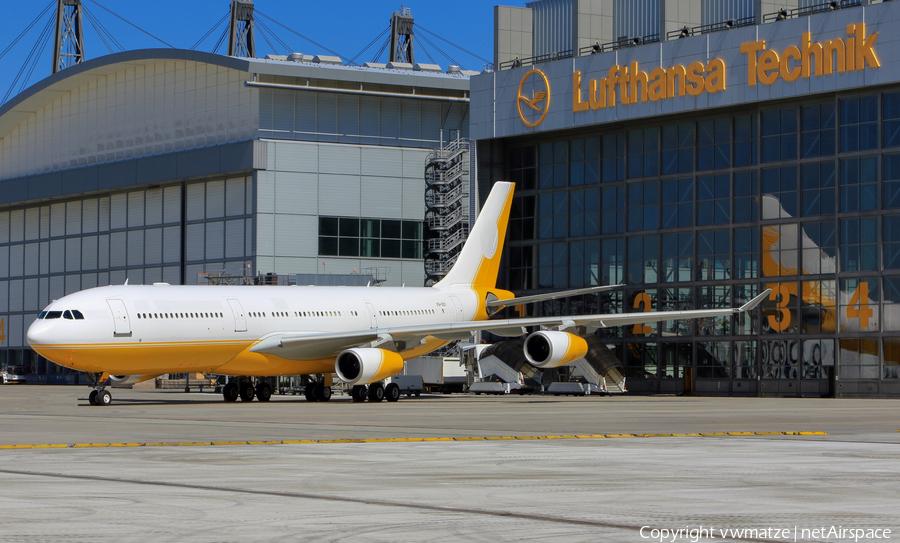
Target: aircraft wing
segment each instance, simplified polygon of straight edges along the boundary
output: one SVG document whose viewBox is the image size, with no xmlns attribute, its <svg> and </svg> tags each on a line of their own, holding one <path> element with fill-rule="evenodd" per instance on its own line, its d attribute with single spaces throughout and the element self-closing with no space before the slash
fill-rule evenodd
<svg viewBox="0 0 900 543">
<path fill-rule="evenodd" d="M 596 329 L 674 320 L 722 317 L 755 309 L 772 291 L 768 289 L 738 308 L 586 315 L 572 316 L 557 316 L 415 325 L 330 333 L 279 333 L 265 338 L 252 347 L 249 351 L 270 354 L 293 360 L 313 360 L 335 356 L 346 349 L 383 341 L 406 342 L 408 348 L 414 347 L 418 342 L 429 336 L 445 340 L 467 339 L 474 331 L 487 331 L 503 337 L 517 337 L 526 333 L 526 328 L 537 326 L 562 330 L 581 327 L 588 333 L 593 333 Z"/>
<path fill-rule="evenodd" d="M 590 294 L 622 288 L 626 285 L 612 285 L 608 286 L 597 286 L 573 290 L 562 291 L 514 298 L 502 300 L 490 300 L 486 301 L 487 308 L 500 307 L 510 307 L 518 305 L 562 298 L 571 297 L 579 295 Z"/>
</svg>

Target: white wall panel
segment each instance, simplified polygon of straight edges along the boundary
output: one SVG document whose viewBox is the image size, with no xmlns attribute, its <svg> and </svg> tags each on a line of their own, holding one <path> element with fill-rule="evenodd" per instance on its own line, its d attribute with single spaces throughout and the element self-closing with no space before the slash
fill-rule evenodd
<svg viewBox="0 0 900 543">
<path fill-rule="evenodd" d="M 25 240 L 37 240 L 40 236 L 40 207 L 25 208 Z"/>
<path fill-rule="evenodd" d="M 359 142 L 359 97 L 352 95 L 338 95 L 338 130 L 339 136 L 338 141 L 342 143 L 349 143 L 354 144 Z"/>
<path fill-rule="evenodd" d="M 39 250 L 40 254 L 39 259 L 39 273 L 43 275 L 49 274 L 49 270 L 50 260 L 49 256 L 50 252 L 50 242 L 46 241 L 42 241 L 39 245 Z"/>
<path fill-rule="evenodd" d="M 186 226 L 185 239 L 185 257 L 187 261 L 196 261 L 204 259 L 205 252 L 204 248 L 205 228 L 205 224 L 192 224 Z"/>
<path fill-rule="evenodd" d="M 172 226 L 163 228 L 163 254 L 162 252 L 163 262 L 167 263 L 178 262 L 181 260 L 181 228 L 177 226 Z"/>
<path fill-rule="evenodd" d="M 418 145 L 418 141 L 421 136 L 420 128 L 421 122 L 421 101 L 413 100 L 401 102 L 401 146 L 408 146 Z"/>
<path fill-rule="evenodd" d="M 109 267 L 109 235 L 100 235 L 98 238 L 98 258 L 97 269 L 104 269 Z"/>
<path fill-rule="evenodd" d="M 50 206 L 50 236 L 53 237 L 61 236 L 65 235 L 65 203 L 55 203 Z"/>
<path fill-rule="evenodd" d="M 134 191 L 127 194 L 128 210 L 128 216 L 127 221 L 128 227 L 137 227 L 144 226 L 144 191 Z"/>
<path fill-rule="evenodd" d="M 374 176 L 393 177 L 400 178 L 403 174 L 403 155 L 401 149 L 382 147 L 375 148 L 369 147 L 361 147 L 361 159 L 362 171 L 365 175 Z"/>
<path fill-rule="evenodd" d="M 397 98 L 385 98 L 381 99 L 380 118 L 379 120 L 382 145 L 399 145 L 400 129 L 400 100 Z"/>
<path fill-rule="evenodd" d="M 186 220 L 190 221 L 203 219 L 205 215 L 205 183 L 194 183 L 186 186 Z"/>
<path fill-rule="evenodd" d="M 265 256 L 274 256 L 275 244 L 274 232 L 275 224 L 274 214 L 259 213 L 255 215 L 257 223 L 256 234 L 256 249 L 255 254 Z"/>
<path fill-rule="evenodd" d="M 403 183 L 400 178 L 368 177 L 363 176 L 361 180 L 361 215 L 367 217 L 390 218 L 401 217 L 403 197 L 402 193 Z"/>
<path fill-rule="evenodd" d="M 306 139 L 307 138 L 315 139 L 315 134 L 317 130 L 316 122 L 317 100 L 319 93 L 305 92 L 298 92 L 295 97 L 295 136 Z"/>
<path fill-rule="evenodd" d="M 9 243 L 9 218 L 10 214 L 8 211 L 0 212 L 0 243 Z"/>
<path fill-rule="evenodd" d="M 144 284 L 151 284 L 162 281 L 162 268 L 157 267 L 153 268 L 144 268 Z"/>
<path fill-rule="evenodd" d="M 275 172 L 275 212 L 291 214 L 316 214 L 318 210 L 318 179 L 317 174 L 289 172 Z"/>
<path fill-rule="evenodd" d="M 123 285 L 127 278 L 127 272 L 124 270 L 113 270 L 108 273 L 108 284 L 113 285 Z M 98 276 L 98 282 L 100 279 L 99 274 Z"/>
<path fill-rule="evenodd" d="M 225 215 L 230 216 L 241 215 L 245 214 L 245 178 L 240 178 L 228 179 L 225 183 L 226 188 L 225 203 Z"/>
<path fill-rule="evenodd" d="M 162 281 L 170 284 L 175 285 L 181 284 L 181 272 L 179 267 L 170 266 L 163 268 Z"/>
<path fill-rule="evenodd" d="M 109 230 L 110 218 L 110 197 L 102 197 L 98 199 L 98 212 L 99 216 L 98 231 L 104 232 Z"/>
<path fill-rule="evenodd" d="M 9 215 L 10 222 L 9 225 L 9 241 L 12 242 L 24 241 L 24 210 L 12 210 Z"/>
<path fill-rule="evenodd" d="M 318 140 L 333 142 L 337 140 L 337 95 L 325 93 L 318 93 L 316 115 Z"/>
<path fill-rule="evenodd" d="M 20 277 L 24 275 L 24 246 L 20 244 L 18 245 L 13 245 L 9 247 L 9 277 Z"/>
<path fill-rule="evenodd" d="M 145 264 L 160 264 L 162 261 L 162 228 L 152 228 L 144 230 L 145 236 Z"/>
<path fill-rule="evenodd" d="M 358 176 L 319 174 L 319 214 L 327 216 L 360 216 L 360 180 Z"/>
<path fill-rule="evenodd" d="M 74 275 L 69 275 L 65 276 L 65 294 L 67 295 L 72 294 L 81 290 L 81 274 L 76 274 Z"/>
<path fill-rule="evenodd" d="M 279 142 L 274 144 L 270 142 L 268 148 L 275 148 L 275 162 L 268 165 L 269 169 L 281 172 L 287 171 L 298 172 L 307 172 L 314 173 L 319 170 L 319 146 L 315 144 Z"/>
<path fill-rule="evenodd" d="M 157 225 L 161 223 L 163 218 L 163 188 L 154 188 L 146 190 L 145 199 L 145 225 Z"/>
<path fill-rule="evenodd" d="M 50 237 L 50 205 L 40 206 L 40 239 L 46 239 Z"/>
<path fill-rule="evenodd" d="M 144 230 L 132 230 L 127 232 L 127 266 L 142 266 L 144 263 Z"/>
<path fill-rule="evenodd" d="M 81 265 L 83 270 L 93 270 L 97 268 L 98 248 L 98 240 L 97 236 L 85 236 L 81 239 L 82 245 Z"/>
<path fill-rule="evenodd" d="M 206 218 L 219 218 L 224 216 L 225 208 L 225 183 L 222 179 L 215 181 L 210 181 L 206 183 Z"/>
<path fill-rule="evenodd" d="M 413 179 L 403 178 L 403 184 L 402 199 L 403 203 L 402 218 L 409 219 L 422 220 L 425 212 L 424 197 L 424 181 Z"/>
<path fill-rule="evenodd" d="M 28 276 L 33 275 L 38 275 L 40 272 L 40 258 L 39 243 L 32 243 L 24 245 L 24 275 Z"/>
<path fill-rule="evenodd" d="M 144 277 L 144 272 L 143 268 L 139 268 L 135 269 L 130 269 L 125 272 L 125 276 L 129 283 L 139 285 L 145 284 Z"/>
<path fill-rule="evenodd" d="M 74 235 L 81 234 L 82 218 L 82 202 L 80 201 L 71 201 L 66 203 L 66 235 Z"/>
<path fill-rule="evenodd" d="M 49 277 L 40 277 L 39 282 L 38 303 L 39 309 L 43 309 L 50 303 L 49 292 Z"/>
<path fill-rule="evenodd" d="M 10 315 L 8 319 L 7 343 L 9 347 L 23 347 L 23 332 L 24 328 L 22 315 Z"/>
<path fill-rule="evenodd" d="M 109 272 L 99 272 L 97 275 L 97 286 L 106 286 L 110 285 L 110 276 Z"/>
<path fill-rule="evenodd" d="M 0 281 L 0 313 L 7 313 L 9 310 L 9 301 L 8 297 L 9 293 L 9 288 L 8 281 Z"/>
<path fill-rule="evenodd" d="M 125 266 L 127 262 L 126 258 L 127 240 L 125 232 L 115 232 L 110 234 L 109 239 L 109 258 L 110 262 L 109 267 L 121 267 Z"/>
<path fill-rule="evenodd" d="M 244 238 L 244 232 L 245 228 L 243 219 L 226 221 L 225 226 L 225 258 L 235 258 L 245 256 L 244 249 L 245 245 Z"/>
<path fill-rule="evenodd" d="M 83 201 L 82 212 L 82 233 L 96 233 L 98 230 L 98 221 L 99 213 L 98 200 L 95 198 L 91 198 Z"/>
<path fill-rule="evenodd" d="M 253 219 L 247 218 L 249 219 L 245 219 L 245 250 L 244 255 L 250 256 L 254 254 L 254 248 L 253 241 L 254 243 L 253 230 Z"/>
<path fill-rule="evenodd" d="M 23 311 L 24 296 L 23 295 L 23 287 L 24 281 L 19 279 L 9 281 L 9 285 L 10 289 L 9 294 L 9 312 L 19 312 Z"/>
<path fill-rule="evenodd" d="M 435 101 L 421 101 L 421 122 L 420 131 L 422 140 L 440 141 L 441 135 L 441 131 L 442 111 L 443 103 Z M 448 133 L 445 129 L 444 134 L 444 141 L 447 141 Z"/>
<path fill-rule="evenodd" d="M 379 141 L 380 125 L 379 127 L 380 109 L 380 100 L 378 97 L 366 96 L 360 96 L 359 101 L 360 105 L 359 110 L 359 124 L 360 144 L 366 144 L 377 145 Z"/>
<path fill-rule="evenodd" d="M 267 171 L 259 171 L 257 174 L 256 188 L 257 192 L 256 199 L 256 209 L 258 213 L 270 213 L 275 211 L 275 172 Z"/>
<path fill-rule="evenodd" d="M 164 202 L 164 214 L 163 219 L 165 223 L 179 222 L 181 219 L 181 186 L 173 186 L 169 187 L 165 187 L 163 196 Z"/>
<path fill-rule="evenodd" d="M 127 195 L 123 193 L 112 195 L 109 200 L 109 228 L 114 229 L 125 228 L 127 224 L 126 220 L 127 212 Z"/>
<path fill-rule="evenodd" d="M 206 254 L 205 258 L 208 260 L 217 259 L 222 259 L 224 256 L 224 221 L 206 222 Z"/>
<path fill-rule="evenodd" d="M 98 286 L 97 277 L 97 273 L 88 273 L 86 274 L 82 274 L 81 279 L 82 289 L 86 289 L 93 288 Z"/>
<path fill-rule="evenodd" d="M 309 256 L 316 256 L 318 252 L 317 217 L 296 215 L 275 215 L 275 254 L 280 257 Z"/>
<path fill-rule="evenodd" d="M 9 246 L 2 246 L 0 249 L 0 278 L 7 278 L 9 273 Z"/>
<path fill-rule="evenodd" d="M 66 258 L 65 270 L 66 272 L 81 271 L 81 238 L 68 238 L 65 240 L 66 250 L 65 248 L 66 253 L 65 260 Z"/>
<path fill-rule="evenodd" d="M 37 311 L 39 308 L 39 283 L 38 278 L 25 279 L 23 286 L 24 291 L 23 296 L 23 311 Z"/>
<path fill-rule="evenodd" d="M 405 149 L 402 151 L 403 161 L 403 177 L 420 180 L 424 188 L 424 171 L 429 150 L 419 150 Z"/>
</svg>

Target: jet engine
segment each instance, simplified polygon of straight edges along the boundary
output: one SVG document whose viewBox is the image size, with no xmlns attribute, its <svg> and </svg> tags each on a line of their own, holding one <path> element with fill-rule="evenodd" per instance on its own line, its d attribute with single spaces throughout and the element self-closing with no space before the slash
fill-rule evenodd
<svg viewBox="0 0 900 543">
<path fill-rule="evenodd" d="M 136 384 L 156 377 L 156 375 L 146 375 L 139 374 L 135 375 L 108 375 L 112 385 L 120 386 Z"/>
<path fill-rule="evenodd" d="M 563 331 L 540 331 L 532 334 L 527 337 L 524 344 L 524 353 L 530 363 L 540 368 L 553 368 L 564 365 L 584 357 L 588 350 L 587 342 L 581 337 Z"/>
<path fill-rule="evenodd" d="M 352 348 L 342 352 L 336 357 L 335 369 L 340 379 L 351 385 L 364 385 L 382 380 L 397 374 L 403 370 L 404 362 L 401 356 L 395 352 L 376 348 Z"/>
</svg>

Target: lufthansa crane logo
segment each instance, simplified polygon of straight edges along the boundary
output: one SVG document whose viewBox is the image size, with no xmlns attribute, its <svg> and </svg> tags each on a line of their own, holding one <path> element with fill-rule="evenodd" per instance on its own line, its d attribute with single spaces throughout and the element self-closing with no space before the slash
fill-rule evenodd
<svg viewBox="0 0 900 543">
<path fill-rule="evenodd" d="M 518 88 L 517 99 L 517 107 L 519 116 L 521 120 L 526 126 L 533 127 L 539 126 L 546 116 L 550 103 L 550 89 L 549 82 L 545 74 L 541 71 L 537 69 L 533 69 L 524 74 Z M 528 81 L 532 79 L 532 75 L 536 77 L 531 85 L 532 89 L 532 98 L 523 95 L 523 89 Z M 526 106 L 523 110 L 523 102 Z"/>
</svg>

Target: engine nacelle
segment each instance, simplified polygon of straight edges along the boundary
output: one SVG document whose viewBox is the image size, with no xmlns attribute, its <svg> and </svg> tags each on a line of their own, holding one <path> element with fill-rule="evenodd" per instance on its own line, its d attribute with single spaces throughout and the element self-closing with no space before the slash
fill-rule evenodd
<svg viewBox="0 0 900 543">
<path fill-rule="evenodd" d="M 344 351 L 337 356 L 335 363 L 335 369 L 340 379 L 351 385 L 364 385 L 382 380 L 400 373 L 404 366 L 403 358 L 396 352 L 375 348 L 353 348 Z"/>
<path fill-rule="evenodd" d="M 146 375 L 138 374 L 136 375 L 109 375 L 109 378 L 112 384 L 117 386 L 132 385 L 154 378 L 157 375 Z"/>
<path fill-rule="evenodd" d="M 540 331 L 530 334 L 526 339 L 524 345 L 524 354 L 530 363 L 540 368 L 553 368 L 564 365 L 584 357 L 588 350 L 587 342 L 581 337 L 563 331 Z"/>
</svg>

